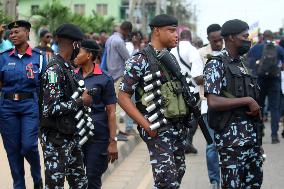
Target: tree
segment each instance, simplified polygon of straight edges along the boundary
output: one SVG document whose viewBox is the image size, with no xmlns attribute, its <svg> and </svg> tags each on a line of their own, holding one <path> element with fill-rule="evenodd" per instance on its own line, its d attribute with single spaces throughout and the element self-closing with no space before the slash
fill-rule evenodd
<svg viewBox="0 0 284 189">
<path fill-rule="evenodd" d="M 0 24 L 9 23 L 12 21 L 12 18 L 11 18 L 7 16 L 6 15 L 3 11 L 4 10 L 0 10 Z"/>
<path fill-rule="evenodd" d="M 52 0 L 54 1 L 50 4 L 47 4 L 45 5 L 41 8 L 34 12 L 33 13 L 32 17 L 34 21 L 33 26 L 33 27 L 37 33 L 42 26 L 48 26 L 50 30 L 50 31 L 54 31 L 58 26 L 64 23 L 69 22 L 70 19 L 69 18 L 71 15 L 71 13 L 68 8 L 62 5 L 59 1 L 55 0 Z"/>
<path fill-rule="evenodd" d="M 44 8 L 41 8 L 33 13 L 32 17 L 34 21 L 33 26 L 33 27 L 37 33 L 38 31 L 41 27 L 46 26 L 51 30 L 49 31 L 55 31 L 55 29 L 59 26 L 64 23 L 72 23 L 79 26 L 83 31 L 84 32 L 89 33 L 94 32 L 98 32 L 102 30 L 104 30 L 110 33 L 112 29 L 114 24 L 114 18 L 110 17 L 111 18 L 106 18 L 100 15 L 93 11 L 93 15 L 91 16 L 85 16 L 78 14 L 70 12 L 70 10 L 66 7 L 61 4 L 58 0 L 53 0 L 51 4 L 47 4 L 42 7 Z"/>
</svg>

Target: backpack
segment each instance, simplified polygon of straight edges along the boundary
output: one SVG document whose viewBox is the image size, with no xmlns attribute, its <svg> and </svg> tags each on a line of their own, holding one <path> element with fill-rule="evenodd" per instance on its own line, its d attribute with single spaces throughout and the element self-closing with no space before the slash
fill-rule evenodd
<svg viewBox="0 0 284 189">
<path fill-rule="evenodd" d="M 271 42 L 269 42 L 264 45 L 262 55 L 259 61 L 258 67 L 257 70 L 257 75 L 263 77 L 268 77 L 268 78 L 277 76 L 280 72 L 280 69 L 278 65 L 278 55 L 276 46 Z"/>
</svg>

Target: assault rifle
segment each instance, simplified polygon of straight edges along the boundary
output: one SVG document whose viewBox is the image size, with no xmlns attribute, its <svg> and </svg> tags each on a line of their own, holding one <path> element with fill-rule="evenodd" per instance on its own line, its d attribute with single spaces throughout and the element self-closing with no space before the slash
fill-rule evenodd
<svg viewBox="0 0 284 189">
<path fill-rule="evenodd" d="M 190 83 L 188 83 L 187 79 L 181 72 L 180 68 L 176 59 L 172 56 L 168 50 L 162 50 L 157 57 L 161 63 L 162 64 L 166 67 L 166 69 L 170 71 L 174 77 L 176 77 L 181 83 L 183 90 L 183 95 L 186 103 L 193 115 L 196 120 L 197 120 L 203 134 L 208 144 L 212 144 L 213 142 L 205 123 L 201 115 L 201 113 L 198 107 L 198 101 L 194 96 L 193 92 L 191 92 L 190 87 Z"/>
</svg>

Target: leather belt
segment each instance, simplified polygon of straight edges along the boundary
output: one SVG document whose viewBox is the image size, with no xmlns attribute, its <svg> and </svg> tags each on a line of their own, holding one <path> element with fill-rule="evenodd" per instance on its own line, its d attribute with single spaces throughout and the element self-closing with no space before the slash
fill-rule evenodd
<svg viewBox="0 0 284 189">
<path fill-rule="evenodd" d="M 5 98 L 3 99 L 7 99 L 17 101 L 23 100 L 29 98 L 33 98 L 34 94 L 33 96 L 33 93 L 4 93 L 3 97 Z"/>
</svg>

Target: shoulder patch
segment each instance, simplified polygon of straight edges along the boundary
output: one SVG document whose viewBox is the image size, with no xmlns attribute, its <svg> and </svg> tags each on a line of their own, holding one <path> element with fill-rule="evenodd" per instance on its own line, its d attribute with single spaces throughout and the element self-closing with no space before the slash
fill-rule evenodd
<svg viewBox="0 0 284 189">
<path fill-rule="evenodd" d="M 37 48 L 34 48 L 31 50 L 40 54 L 42 54 L 42 51 L 41 50 Z"/>
<path fill-rule="evenodd" d="M 54 84 L 58 82 L 58 75 L 55 71 L 51 70 L 50 70 L 47 72 L 48 76 L 48 81 L 50 84 Z"/>
<path fill-rule="evenodd" d="M 103 74 L 107 76 L 108 77 L 112 78 L 112 77 L 107 71 L 103 70 L 102 69 Z"/>
</svg>

